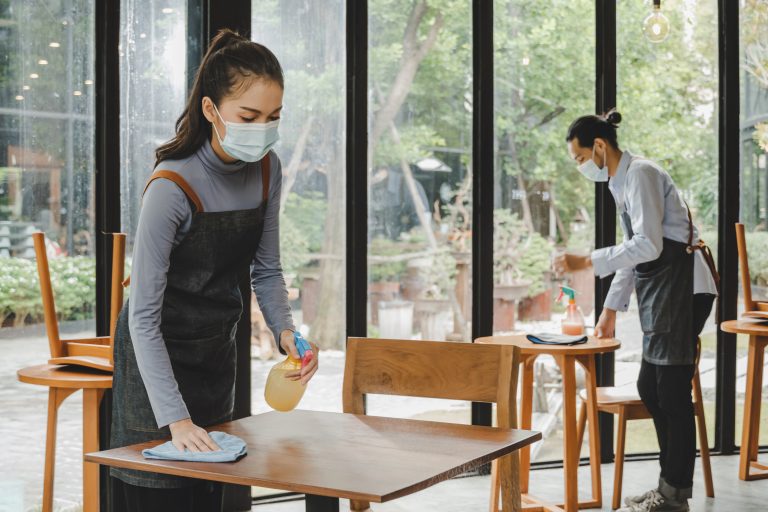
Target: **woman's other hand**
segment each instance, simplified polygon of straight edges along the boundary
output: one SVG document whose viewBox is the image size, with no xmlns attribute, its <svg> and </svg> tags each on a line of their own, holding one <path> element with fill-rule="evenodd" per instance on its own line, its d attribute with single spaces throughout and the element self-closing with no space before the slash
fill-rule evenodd
<svg viewBox="0 0 768 512">
<path fill-rule="evenodd" d="M 303 385 L 306 385 L 316 372 L 319 366 L 319 348 L 315 343 L 310 343 L 313 352 L 313 356 L 309 363 L 303 367 L 298 371 L 290 372 L 286 373 L 285 377 L 294 380 L 300 380 Z M 281 334 L 280 345 L 285 352 L 295 359 L 300 360 L 299 354 L 295 344 L 294 333 L 290 330 L 284 330 Z"/>
<path fill-rule="evenodd" d="M 211 438 L 206 430 L 194 424 L 190 418 L 189 418 L 169 424 L 172 437 L 172 442 L 176 449 L 182 452 L 186 449 L 192 452 L 203 452 L 216 451 L 221 449 Z"/>
</svg>

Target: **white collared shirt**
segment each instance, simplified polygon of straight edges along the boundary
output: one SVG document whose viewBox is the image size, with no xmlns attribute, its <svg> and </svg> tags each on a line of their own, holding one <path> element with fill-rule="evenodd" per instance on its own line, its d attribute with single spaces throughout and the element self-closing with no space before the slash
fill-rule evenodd
<svg viewBox="0 0 768 512">
<path fill-rule="evenodd" d="M 687 208 L 670 175 L 655 163 L 642 157 L 632 155 L 629 151 L 623 151 L 615 176 L 609 179 L 609 188 L 615 200 L 619 217 L 625 211 L 629 216 L 634 236 L 630 239 L 625 231 L 622 244 L 595 250 L 591 256 L 595 274 L 601 277 L 616 273 L 604 304 L 606 308 L 621 311 L 627 311 L 634 284 L 633 270 L 636 265 L 658 259 L 663 248 L 663 238 L 688 243 L 689 225 Z M 717 294 L 716 285 L 704 258 L 700 251 L 696 251 L 694 263 L 694 293 Z M 698 242 L 698 230 L 693 226 L 693 244 Z"/>
</svg>

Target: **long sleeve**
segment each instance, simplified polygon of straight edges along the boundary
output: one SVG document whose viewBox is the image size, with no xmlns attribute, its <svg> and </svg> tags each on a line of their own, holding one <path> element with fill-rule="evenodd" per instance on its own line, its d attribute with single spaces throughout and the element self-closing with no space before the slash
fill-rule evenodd
<svg viewBox="0 0 768 512">
<path fill-rule="evenodd" d="M 159 428 L 190 417 L 174 376 L 168 352 L 160 328 L 163 299 L 166 286 L 171 252 L 180 227 L 191 221 L 191 210 L 185 195 L 172 181 L 159 179 L 152 182 L 144 195 L 135 239 L 132 265 L 129 327 L 139 370 L 143 381 Z"/>
<path fill-rule="evenodd" d="M 592 253 L 592 261 L 596 275 L 604 277 L 624 268 L 633 268 L 639 264 L 657 259 L 663 250 L 663 226 L 665 207 L 665 190 L 662 176 L 650 166 L 640 166 L 627 173 L 626 183 L 624 188 L 628 213 L 634 234 L 631 239 L 625 239 L 622 243 L 615 246 L 599 249 Z"/>
<path fill-rule="evenodd" d="M 613 279 L 608 293 L 604 302 L 604 307 L 617 311 L 627 312 L 631 296 L 634 289 L 634 275 L 631 268 L 624 268 L 617 271 Z"/>
<path fill-rule="evenodd" d="M 265 215 L 263 233 L 251 266 L 251 285 L 267 323 L 275 338 L 277 345 L 281 352 L 280 343 L 280 333 L 286 329 L 295 330 L 289 305 L 286 286 L 284 281 L 280 259 L 279 220 L 280 200 L 282 181 L 282 171 L 279 159 L 272 153 L 272 164 L 268 205 Z"/>
</svg>

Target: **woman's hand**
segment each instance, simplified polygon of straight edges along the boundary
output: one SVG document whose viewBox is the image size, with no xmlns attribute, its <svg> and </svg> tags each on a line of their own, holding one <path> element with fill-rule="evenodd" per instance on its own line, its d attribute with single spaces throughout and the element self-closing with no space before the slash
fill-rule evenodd
<svg viewBox="0 0 768 512">
<path fill-rule="evenodd" d="M 310 343 L 313 352 L 313 356 L 310 362 L 299 371 L 290 372 L 286 373 L 285 377 L 294 380 L 300 380 L 302 385 L 306 385 L 314 375 L 318 368 L 319 350 L 318 346 L 313 343 Z M 285 352 L 295 359 L 300 360 L 298 350 L 296 349 L 293 331 L 287 329 L 282 331 L 280 338 L 280 345 Z"/>
<path fill-rule="evenodd" d="M 176 449 L 182 452 L 187 449 L 191 452 L 203 452 L 216 451 L 221 449 L 212 439 L 209 435 L 206 430 L 194 424 L 190 418 L 170 423 L 169 427 L 172 435 L 172 442 Z"/>
<path fill-rule="evenodd" d="M 595 327 L 595 335 L 599 338 L 611 338 L 615 337 L 615 333 L 616 311 L 608 308 L 604 308 Z"/>
<path fill-rule="evenodd" d="M 553 270 L 558 274 L 564 274 L 590 268 L 592 265 L 591 257 L 588 255 L 586 256 L 569 253 L 563 253 L 555 257 L 553 264 Z"/>
</svg>

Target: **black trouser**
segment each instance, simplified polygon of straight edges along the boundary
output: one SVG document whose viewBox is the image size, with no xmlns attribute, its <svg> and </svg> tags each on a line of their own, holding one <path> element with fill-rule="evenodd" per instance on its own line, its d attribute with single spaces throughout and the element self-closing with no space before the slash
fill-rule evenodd
<svg viewBox="0 0 768 512">
<path fill-rule="evenodd" d="M 668 484 L 677 489 L 689 491 L 693 484 L 693 476 L 696 453 L 696 432 L 691 383 L 695 370 L 695 365 L 674 365 L 664 366 L 652 364 L 642 360 L 637 386 L 642 401 L 652 415 L 660 449 L 661 478 Z M 708 294 L 695 294 L 693 298 L 693 325 L 695 336 L 700 334 L 710 313 L 715 296 Z M 690 342 L 695 343 L 695 339 Z"/>
<path fill-rule="evenodd" d="M 223 508 L 222 483 L 202 481 L 198 484 L 189 487 L 179 488 L 152 488 L 136 486 L 125 483 L 113 477 L 113 512 L 221 512 Z"/>
</svg>

